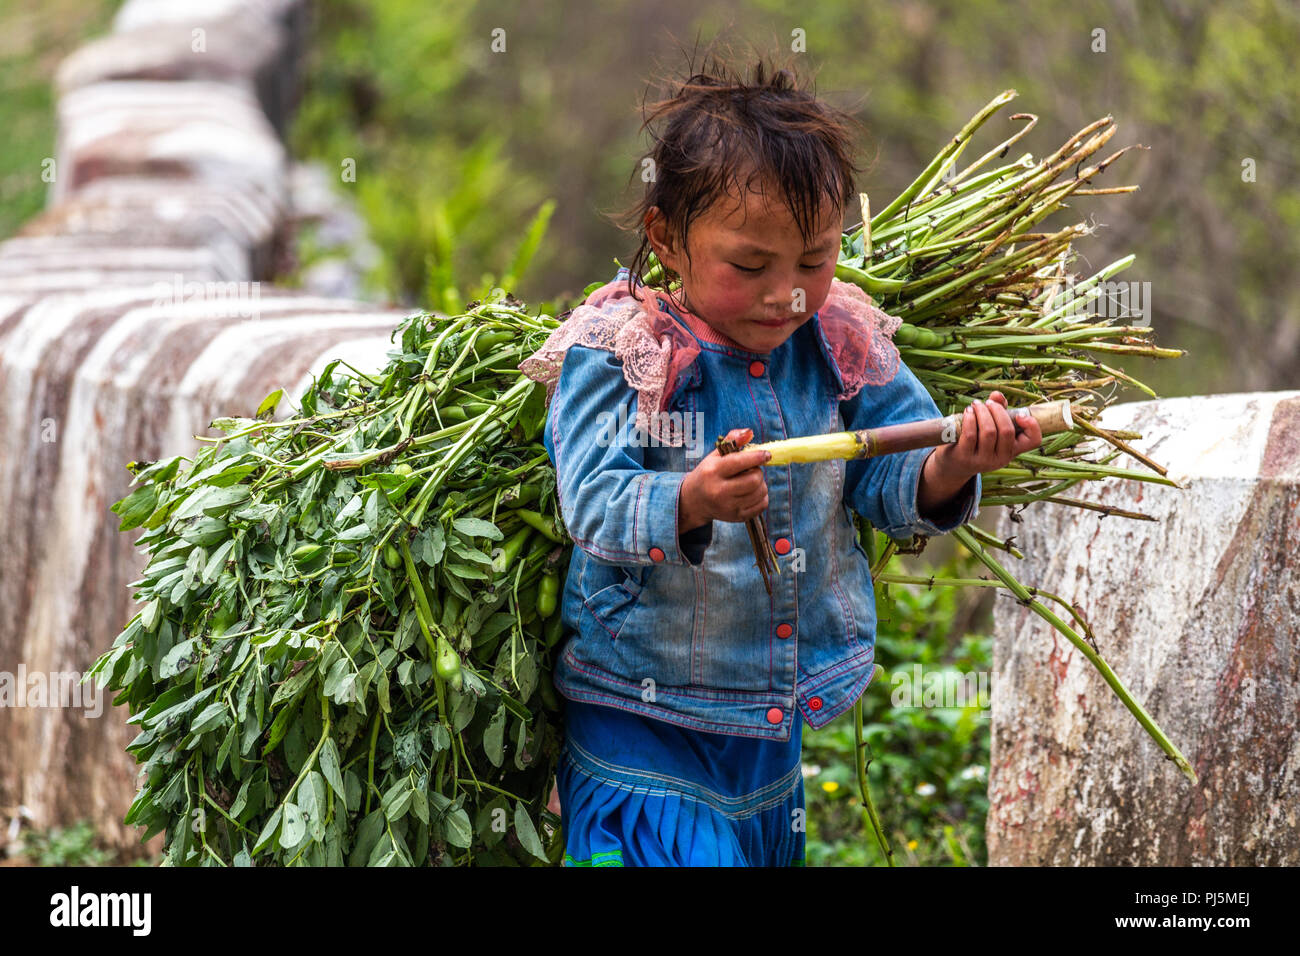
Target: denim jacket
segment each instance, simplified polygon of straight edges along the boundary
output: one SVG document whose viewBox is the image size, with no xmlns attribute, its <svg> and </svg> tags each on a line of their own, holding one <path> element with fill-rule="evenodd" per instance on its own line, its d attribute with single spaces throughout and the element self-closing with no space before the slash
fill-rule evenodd
<svg viewBox="0 0 1300 956">
<path fill-rule="evenodd" d="M 763 466 L 770 500 L 765 521 L 780 567 L 768 596 L 744 522 L 714 521 L 680 535 L 677 502 L 683 479 L 730 429 L 750 427 L 759 442 L 941 417 L 937 406 L 905 363 L 886 386 L 867 385 L 842 402 L 839 373 L 815 315 L 771 353 L 755 353 L 702 340 L 700 354 L 678 382 L 667 407 L 702 425 L 692 441 L 680 447 L 652 444 L 635 427 L 637 393 L 625 382 L 620 363 L 610 351 L 575 345 L 568 348 L 548 411 L 544 444 L 557 473 L 560 513 L 575 544 L 561 601 L 564 638 L 553 675 L 555 686 L 565 697 L 611 706 L 696 730 L 786 741 L 798 713 L 815 729 L 825 725 L 854 704 L 873 674 L 876 614 L 869 560 L 858 539 L 850 507 L 893 538 L 947 533 L 977 516 L 981 476 L 970 479 L 945 514 L 922 517 L 917 508 L 918 483 L 929 448 L 858 460 Z M 689 330 L 687 323 L 660 297 L 660 305 Z"/>
</svg>

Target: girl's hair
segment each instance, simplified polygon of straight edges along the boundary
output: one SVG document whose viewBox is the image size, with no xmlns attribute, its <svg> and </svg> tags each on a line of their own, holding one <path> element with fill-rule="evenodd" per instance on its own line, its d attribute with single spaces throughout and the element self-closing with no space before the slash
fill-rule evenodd
<svg viewBox="0 0 1300 956">
<path fill-rule="evenodd" d="M 644 272 L 652 250 L 645 229 L 645 213 L 658 206 L 671 233 L 684 250 L 690 224 L 728 194 L 739 199 L 746 189 L 776 187 L 807 243 L 821 225 L 815 221 L 827 196 L 841 211 L 855 195 L 854 128 L 860 125 L 850 114 L 829 105 L 804 88 L 791 68 L 777 68 L 760 56 L 754 62 L 748 82 L 715 55 L 683 82 L 670 84 L 670 95 L 651 105 L 641 127 L 650 130 L 654 145 L 640 163 L 651 171 L 643 196 L 614 219 L 621 229 L 638 233 L 641 241 L 629 267 L 629 295 Z M 662 272 L 648 285 L 666 292 L 675 272 L 662 265 Z"/>
</svg>

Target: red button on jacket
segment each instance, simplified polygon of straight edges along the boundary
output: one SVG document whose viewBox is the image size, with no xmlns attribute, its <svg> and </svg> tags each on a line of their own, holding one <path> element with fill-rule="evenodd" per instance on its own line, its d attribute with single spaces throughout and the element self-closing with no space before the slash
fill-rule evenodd
<svg viewBox="0 0 1300 956">
<path fill-rule="evenodd" d="M 787 623 L 783 623 L 777 626 L 776 632 L 779 638 L 788 638 L 793 634 L 793 629 L 791 625 Z"/>
<path fill-rule="evenodd" d="M 783 537 L 778 539 L 774 543 L 774 549 L 778 554 L 783 555 L 787 554 L 791 549 L 791 542 L 786 538 Z"/>
<path fill-rule="evenodd" d="M 765 369 L 765 365 L 762 361 L 754 360 L 749 367 L 750 374 L 754 377 L 761 377 L 764 373 Z"/>
<path fill-rule="evenodd" d="M 767 719 L 770 724 L 780 724 L 783 719 L 783 712 L 778 708 L 772 707 L 767 713 Z"/>
<path fill-rule="evenodd" d="M 665 559 L 665 554 L 661 548 L 654 547 L 649 550 L 649 556 L 653 561 L 660 562 Z"/>
<path fill-rule="evenodd" d="M 822 698 L 816 696 L 809 699 L 809 708 L 815 711 L 819 710 L 823 704 Z"/>
</svg>

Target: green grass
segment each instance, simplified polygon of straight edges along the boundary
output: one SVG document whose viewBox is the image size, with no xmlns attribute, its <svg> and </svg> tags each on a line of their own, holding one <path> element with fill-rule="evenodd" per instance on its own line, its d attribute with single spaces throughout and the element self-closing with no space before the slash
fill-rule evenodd
<svg viewBox="0 0 1300 956">
<path fill-rule="evenodd" d="M 102 847 L 92 823 L 87 820 L 81 820 L 69 826 L 54 826 L 44 830 L 32 830 L 23 832 L 21 856 L 34 865 L 45 867 L 91 866 L 119 866 L 123 865 L 156 866 L 161 862 L 161 856 L 145 859 L 126 861 L 112 851 Z"/>
<path fill-rule="evenodd" d="M 56 133 L 55 98 L 52 83 L 59 62 L 86 41 L 108 31 L 119 0 L 9 0 L 0 7 L 0 129 L 4 129 L 4 149 L 0 150 L 0 238 L 8 238 L 45 207 L 50 175 L 57 175 L 57 169 L 51 169 Z"/>
</svg>

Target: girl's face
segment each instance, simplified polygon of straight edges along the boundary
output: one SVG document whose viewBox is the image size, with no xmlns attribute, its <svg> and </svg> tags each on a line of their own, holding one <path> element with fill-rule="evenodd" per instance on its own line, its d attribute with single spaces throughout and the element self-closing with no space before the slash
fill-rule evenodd
<svg viewBox="0 0 1300 956">
<path fill-rule="evenodd" d="M 743 206 L 732 197 L 714 205 L 691 224 L 687 239 L 691 260 L 671 241 L 664 218 L 654 206 L 647 217 L 647 236 L 659 261 L 683 277 L 679 296 L 689 311 L 749 351 L 766 353 L 782 344 L 825 303 L 835 271 L 842 229 L 842 213 L 834 202 L 824 201 L 819 222 L 821 228 L 806 248 L 792 215 L 784 204 L 748 191 Z"/>
</svg>

